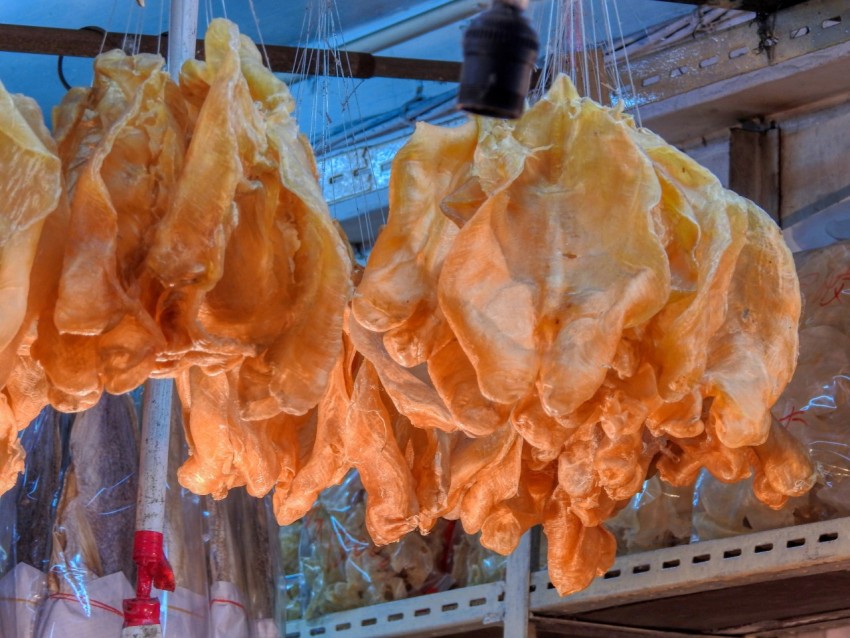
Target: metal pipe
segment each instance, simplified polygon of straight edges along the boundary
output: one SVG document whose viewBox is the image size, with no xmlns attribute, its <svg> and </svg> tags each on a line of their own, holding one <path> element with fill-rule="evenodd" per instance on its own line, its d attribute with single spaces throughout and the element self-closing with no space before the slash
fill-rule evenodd
<svg viewBox="0 0 850 638">
<path fill-rule="evenodd" d="M 371 53 L 383 50 L 454 23 L 476 14 L 486 9 L 489 4 L 486 0 L 456 0 L 436 7 L 364 36 L 353 39 L 345 44 L 344 49 L 354 51 Z"/>
</svg>

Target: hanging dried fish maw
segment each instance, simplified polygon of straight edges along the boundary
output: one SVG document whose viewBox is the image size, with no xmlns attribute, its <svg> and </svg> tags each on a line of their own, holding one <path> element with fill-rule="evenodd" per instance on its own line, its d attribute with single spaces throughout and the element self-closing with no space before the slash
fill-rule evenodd
<svg viewBox="0 0 850 638">
<path fill-rule="evenodd" d="M 668 298 L 670 273 L 666 255 L 650 218 L 661 194 L 650 165 L 631 140 L 627 125 L 614 119 L 607 110 L 588 101 L 578 102 L 571 86 L 563 79 L 518 122 L 514 135 L 529 150 L 522 172 L 511 184 L 491 197 L 459 232 L 439 278 L 440 305 L 460 343 L 475 367 L 483 394 L 495 402 L 514 403 L 536 389 L 548 414 L 566 416 L 594 394 L 603 380 L 624 328 L 641 324 L 661 309 Z"/>
<path fill-rule="evenodd" d="M 253 496 L 263 496 L 272 488 L 278 476 L 278 459 L 274 448 L 269 443 L 266 423 L 262 421 L 246 421 L 241 418 L 236 397 L 234 372 L 226 372 L 211 376 L 196 366 L 178 376 L 177 386 L 185 414 L 186 431 L 190 455 L 177 474 L 181 484 L 197 494 L 210 494 L 215 498 L 223 498 L 231 488 L 245 485 Z"/>
<path fill-rule="evenodd" d="M 769 411 L 791 379 L 796 363 L 799 339 L 798 325 L 801 309 L 800 291 L 792 256 L 774 222 L 752 203 L 746 202 L 749 224 L 746 236 L 747 242 L 739 256 L 727 301 L 726 321 L 710 343 L 705 383 L 705 395 L 714 396 L 710 414 L 716 428 L 718 438 L 726 447 L 737 447 L 762 444 L 767 437 L 771 426 Z M 738 197 L 729 193 L 730 198 Z"/>
<path fill-rule="evenodd" d="M 489 547 L 508 552 L 526 527 L 542 521 L 550 542 L 550 575 L 561 594 L 582 589 L 614 559 L 614 540 L 602 525 L 626 505 L 652 472 L 677 485 L 692 483 L 703 467 L 723 481 L 739 481 L 755 473 L 755 492 L 772 505 L 811 486 L 811 467 L 792 441 L 768 433 L 768 409 L 786 383 L 794 364 L 799 297 L 792 263 L 775 227 L 754 205 L 726 191 L 710 173 L 621 113 L 579 98 L 568 79 L 561 76 L 550 91 L 516 123 L 477 122 L 477 140 L 469 141 L 466 131 L 419 130 L 395 160 L 389 225 L 379 238 L 353 302 L 352 340 L 378 375 L 394 405 L 414 426 L 405 452 L 417 483 L 420 526 L 429 530 L 437 517 L 460 518 L 469 531 L 481 529 Z M 756 308 L 766 289 L 776 297 Z M 431 305 L 435 280 L 438 305 Z"/>
<path fill-rule="evenodd" d="M 50 268 L 56 261 L 49 258 L 34 271 L 36 256 L 40 246 L 44 246 L 42 232 L 50 215 L 62 205 L 62 183 L 61 168 L 55 147 L 42 121 L 40 111 L 33 101 L 21 96 L 12 96 L 0 85 L 0 218 L 0 306 L 3 310 L 0 326 L 0 387 L 5 386 L 10 377 L 28 376 L 17 351 L 29 328 L 30 320 L 40 312 L 46 290 L 51 289 Z M 17 429 L 26 426 L 42 407 L 43 403 L 24 414 L 6 390 L 0 396 L 0 494 L 14 485 L 17 473 L 23 469 L 23 451 L 17 439 Z M 38 274 L 43 280 L 33 280 L 33 274 Z"/>
<path fill-rule="evenodd" d="M 445 258 L 457 232 L 457 227 L 442 212 L 440 206 L 443 199 L 458 189 L 465 175 L 465 166 L 471 164 L 479 129 L 473 122 L 457 128 L 439 128 L 420 122 L 411 138 L 396 156 L 393 162 L 390 197 L 390 213 L 387 225 L 378 238 L 352 304 L 354 316 L 360 324 L 372 331 L 383 332 L 397 327 L 410 320 L 417 312 L 432 313 L 436 307 L 436 283 Z M 405 358 L 405 365 L 420 363 L 430 355 L 431 343 L 423 342 L 421 333 L 411 356 Z"/>
</svg>

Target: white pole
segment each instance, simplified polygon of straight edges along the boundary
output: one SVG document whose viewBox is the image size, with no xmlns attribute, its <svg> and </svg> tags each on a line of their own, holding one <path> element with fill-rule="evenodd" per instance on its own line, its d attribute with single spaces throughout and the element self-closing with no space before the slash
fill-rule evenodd
<svg viewBox="0 0 850 638">
<path fill-rule="evenodd" d="M 134 556 L 138 566 L 137 598 L 124 602 L 125 626 L 121 638 L 161 638 L 159 601 L 150 597 L 151 585 L 174 589 L 173 575 L 162 550 L 162 539 L 165 526 L 166 487 L 173 391 L 173 382 L 168 379 L 149 379 L 145 385 L 142 424 L 142 442 Z M 195 58 L 199 0 L 172 0 L 171 4 L 167 59 L 169 74 L 178 82 L 180 70 L 185 60 Z"/>
<path fill-rule="evenodd" d="M 523 534 L 518 545 L 512 554 L 508 556 L 506 570 L 504 633 L 504 638 L 533 638 L 533 629 L 529 624 L 529 589 L 531 565 L 531 529 Z"/>
<path fill-rule="evenodd" d="M 167 61 L 169 72 L 173 80 L 178 81 L 180 69 L 185 61 L 195 58 L 196 48 L 199 5 L 199 0 L 172 0 L 171 6 Z"/>
<path fill-rule="evenodd" d="M 145 385 L 142 418 L 142 437 L 139 490 L 137 502 L 136 531 L 164 532 L 166 489 L 173 383 L 170 379 L 149 379 Z"/>
</svg>

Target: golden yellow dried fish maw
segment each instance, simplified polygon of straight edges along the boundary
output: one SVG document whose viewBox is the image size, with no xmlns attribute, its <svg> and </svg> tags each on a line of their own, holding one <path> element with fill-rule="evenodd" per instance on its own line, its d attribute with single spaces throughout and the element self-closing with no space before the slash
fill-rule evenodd
<svg viewBox="0 0 850 638">
<path fill-rule="evenodd" d="M 646 341 L 650 359 L 659 371 L 659 391 L 666 400 L 676 401 L 690 391 L 700 380 L 705 370 L 709 341 L 719 329 L 725 317 L 725 306 L 716 300 L 727 296 L 737 258 L 746 240 L 747 212 L 743 199 L 728 197 L 716 177 L 689 157 L 646 130 L 634 130 L 633 139 L 652 161 L 662 189 L 662 198 L 658 208 L 659 217 L 666 232 L 666 248 L 670 260 L 672 279 L 671 297 L 666 305 L 650 322 Z"/>
<path fill-rule="evenodd" d="M 770 427 L 770 410 L 790 380 L 796 364 L 798 344 L 798 324 L 801 308 L 800 290 L 791 255 L 776 224 L 762 210 L 743 199 L 747 207 L 749 224 L 745 244 L 739 255 L 726 303 L 727 307 L 726 320 L 709 344 L 709 355 L 705 378 L 704 395 L 714 397 L 709 416 L 722 445 L 733 448 L 762 444 L 767 437 Z M 729 193 L 726 197 L 738 199 L 736 195 Z"/>
<path fill-rule="evenodd" d="M 440 209 L 441 202 L 470 178 L 468 174 L 478 137 L 478 126 L 471 122 L 456 128 L 445 128 L 419 123 L 412 137 L 394 158 L 391 176 L 388 224 L 378 237 L 353 301 L 354 316 L 360 324 L 372 331 L 382 332 L 399 327 L 418 313 L 432 314 L 437 306 L 436 285 L 443 262 L 457 233 L 457 227 Z M 430 355 L 431 345 L 423 341 L 417 349 L 421 353 L 419 363 Z"/>
<path fill-rule="evenodd" d="M 616 551 L 616 539 L 602 526 L 585 527 L 570 510 L 570 498 L 563 490 L 556 488 L 550 500 L 543 523 L 543 528 L 548 540 L 548 560 L 549 578 L 562 597 L 587 587 L 595 576 L 604 574 L 614 562 Z"/>
<path fill-rule="evenodd" d="M 181 70 L 181 85 L 196 83 L 208 87 L 198 114 L 182 173 L 168 211 L 157 227 L 154 243 L 147 257 L 147 266 L 166 287 L 192 285 L 208 290 L 221 278 L 226 246 L 230 233 L 237 222 L 237 212 L 233 201 L 237 186 L 243 178 L 243 162 L 250 167 L 254 158 L 265 145 L 265 135 L 246 83 L 242 76 L 239 53 L 240 39 L 236 26 L 224 20 L 215 20 L 210 25 L 205 38 L 205 62 L 192 60 Z"/>
<path fill-rule="evenodd" d="M 366 525 L 372 540 L 379 545 L 395 542 L 418 525 L 418 506 L 413 478 L 410 468 L 398 445 L 393 416 L 382 399 L 380 382 L 374 367 L 367 361 L 360 367 L 355 383 L 355 393 L 345 427 L 345 435 L 347 453 L 358 473 L 367 492 Z"/>
<path fill-rule="evenodd" d="M 309 511 L 321 491 L 340 482 L 352 466 L 352 461 L 348 454 L 346 434 L 349 415 L 354 394 L 355 383 L 354 377 L 361 360 L 348 339 L 343 338 L 343 347 L 331 374 L 331 378 L 324 395 L 319 403 L 312 446 L 289 485 L 278 485 L 274 497 L 274 508 L 279 525 L 287 525 L 293 523 Z"/>
<path fill-rule="evenodd" d="M 0 305 L 3 309 L 0 325 L 0 352 L 8 347 L 19 331 L 26 315 L 31 271 L 45 218 L 58 207 L 61 195 L 61 168 L 55 148 L 49 139 L 36 106 L 25 98 L 13 98 L 0 83 L 0 295 Z"/>
<path fill-rule="evenodd" d="M 162 71 L 163 59 L 152 55 L 127 56 L 117 50 L 98 57 L 95 63 L 95 85 L 89 93 L 85 112 L 77 121 L 78 132 L 69 133 L 63 143 L 63 156 L 67 156 L 66 177 L 70 194 L 71 211 L 63 271 L 55 314 L 58 332 L 97 336 L 111 329 L 128 313 L 135 314 L 156 339 L 157 328 L 135 295 L 130 292 L 137 276 L 138 258 L 129 267 L 125 267 L 127 253 L 138 250 L 138 235 L 147 232 L 159 187 L 170 189 L 170 182 L 159 183 L 149 168 L 157 159 L 160 132 L 141 129 L 143 121 L 153 126 L 156 112 L 163 108 L 165 91 L 171 79 Z M 73 93 L 66 108 L 77 110 L 78 93 Z"/>
<path fill-rule="evenodd" d="M 496 192 L 460 230 L 441 272 L 439 284 L 440 307 L 475 368 L 483 394 L 496 402 L 513 403 L 536 389 L 547 412 L 556 417 L 570 414 L 597 391 L 615 354 L 623 329 L 642 324 L 662 308 L 668 297 L 670 273 L 666 255 L 652 223 L 652 213 L 661 193 L 651 165 L 631 140 L 627 125 L 613 118 L 607 110 L 589 101 L 579 101 L 565 77 L 517 123 L 513 136 L 529 149 L 522 172 L 510 185 Z"/>
<path fill-rule="evenodd" d="M 486 436 L 503 426 L 509 418 L 510 406 L 493 402 L 483 396 L 479 388 L 475 371 L 457 340 L 453 340 L 437 351 L 428 359 L 427 370 L 437 392 L 449 410 L 455 423 L 462 432 L 469 436 Z"/>
<path fill-rule="evenodd" d="M 243 37 L 240 47 L 242 69 L 253 97 L 260 103 L 272 165 L 277 167 L 276 177 L 281 187 L 278 197 L 276 214 L 266 236 L 271 237 L 275 259 L 274 275 L 281 290 L 278 297 L 288 296 L 287 308 L 276 337 L 265 352 L 248 359 L 242 366 L 255 378 L 268 379 L 268 387 L 280 410 L 292 413 L 304 413 L 317 404 L 322 395 L 341 346 L 344 313 L 351 294 L 352 261 L 348 244 L 332 221 L 317 180 L 313 153 L 291 114 L 294 105 L 287 87 L 262 65 L 260 55 L 255 46 Z M 280 314 L 261 300 L 254 300 L 259 307 L 265 307 L 266 315 L 273 318 Z M 251 402 L 245 401 L 242 408 L 248 416 L 252 413 Z"/>
</svg>

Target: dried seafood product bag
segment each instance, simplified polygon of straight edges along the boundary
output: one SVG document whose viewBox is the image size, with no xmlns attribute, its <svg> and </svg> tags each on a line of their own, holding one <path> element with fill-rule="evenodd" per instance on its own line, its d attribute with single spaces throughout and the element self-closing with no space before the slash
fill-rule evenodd
<svg viewBox="0 0 850 638">
<path fill-rule="evenodd" d="M 674 487 L 693 484 L 702 467 L 726 483 L 752 477 L 755 496 L 775 508 L 807 491 L 815 477 L 801 444 L 771 423 L 769 411 L 792 376 L 796 358 L 800 295 L 792 258 L 776 226 L 758 207 L 728 191 L 706 170 L 621 113 L 580 98 L 567 78 L 559 77 L 546 95 L 514 123 L 477 119 L 453 130 L 421 124 L 393 163 L 388 224 L 379 237 L 352 302 L 351 340 L 366 360 L 358 375 L 372 367 L 391 407 L 410 421 L 411 434 L 397 439 L 404 463 L 385 458 L 385 472 L 400 473 L 417 498 L 404 498 L 408 517 L 426 531 L 440 518 L 459 519 L 468 533 L 480 532 L 482 545 L 504 554 L 512 551 L 524 531 L 539 523 L 548 537 L 549 576 L 562 595 L 581 589 L 613 562 L 617 542 L 604 525 L 655 475 Z"/>
</svg>

